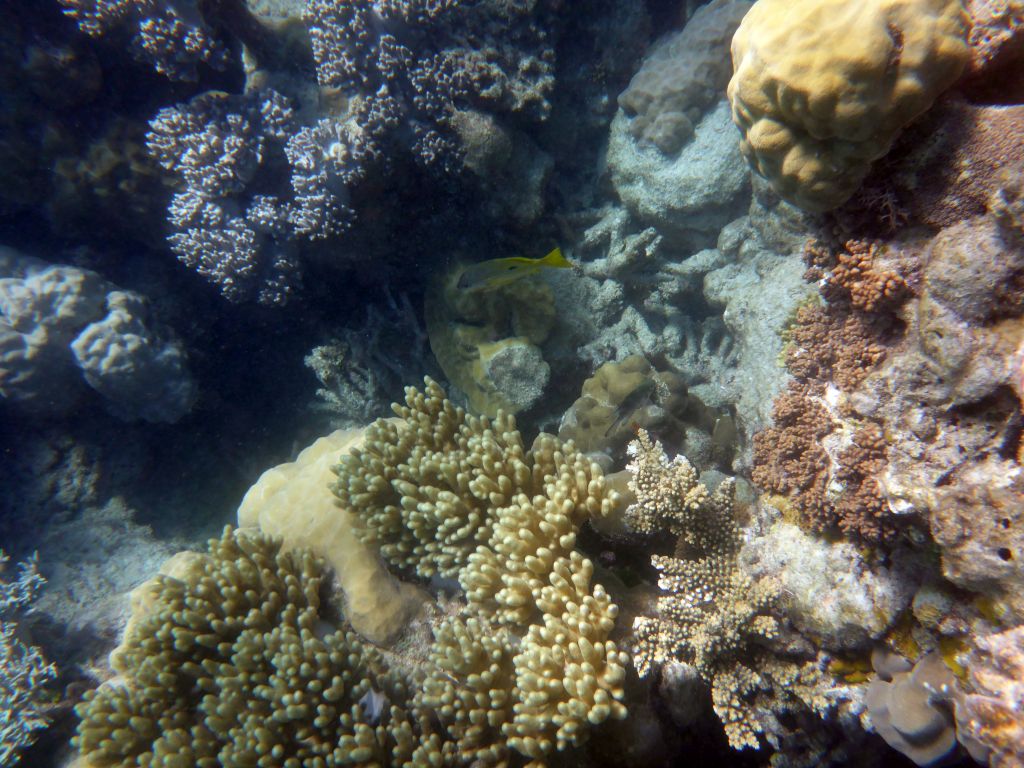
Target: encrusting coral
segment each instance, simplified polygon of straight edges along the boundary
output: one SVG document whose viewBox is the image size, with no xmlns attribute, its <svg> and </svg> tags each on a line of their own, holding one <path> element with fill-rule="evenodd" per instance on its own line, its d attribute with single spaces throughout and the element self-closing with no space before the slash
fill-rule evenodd
<svg viewBox="0 0 1024 768">
<path fill-rule="evenodd" d="M 510 747 L 540 764 L 547 753 L 581 743 L 590 725 L 625 716 L 623 684 L 628 657 L 609 639 L 618 611 L 601 585 L 593 583 L 593 563 L 575 550 L 578 528 L 590 516 L 607 516 L 619 502 L 618 493 L 606 488 L 601 471 L 568 443 L 542 433 L 527 452 L 512 417 L 499 412 L 495 419 L 471 416 L 445 398 L 443 390 L 428 377 L 424 391 L 406 388 L 406 406 L 393 406 L 398 420 L 379 420 L 368 428 L 365 443 L 340 460 L 333 489 L 341 504 L 358 518 L 357 532 L 397 572 L 460 580 L 468 602 L 463 614 L 436 629 L 434 655 L 437 662 L 424 687 L 426 699 L 467 754 L 503 755 Z"/>
<path fill-rule="evenodd" d="M 886 154 L 901 129 L 929 108 L 937 96 L 958 78 L 968 61 L 967 19 L 959 0 L 871 0 L 864 2 L 833 0 L 760 0 L 742 21 L 731 45 L 735 73 L 728 87 L 734 121 L 744 135 L 740 147 L 753 168 L 768 179 L 783 198 L 808 211 L 825 211 L 842 204 L 860 186 L 873 161 Z"/>
<path fill-rule="evenodd" d="M 755 580 L 740 570 L 737 558 L 741 541 L 733 510 L 734 483 L 728 478 L 712 493 L 699 481 L 695 470 L 683 456 L 669 461 L 660 446 L 641 429 L 638 440 L 630 445 L 632 481 L 636 501 L 627 511 L 627 519 L 635 529 L 650 533 L 666 529 L 679 537 L 674 556 L 654 556 L 651 562 L 660 573 L 659 582 L 663 594 L 658 601 L 658 617 L 638 617 L 634 622 L 634 662 L 642 677 L 664 663 L 677 662 L 692 666 L 711 689 L 713 707 L 733 748 L 758 747 L 757 735 L 765 729 L 759 720 L 756 698 L 760 692 L 782 692 L 800 698 L 813 684 L 814 670 L 772 657 L 757 645 L 777 635 L 780 624 L 772 612 L 778 598 L 777 587 L 769 580 Z"/>
</svg>

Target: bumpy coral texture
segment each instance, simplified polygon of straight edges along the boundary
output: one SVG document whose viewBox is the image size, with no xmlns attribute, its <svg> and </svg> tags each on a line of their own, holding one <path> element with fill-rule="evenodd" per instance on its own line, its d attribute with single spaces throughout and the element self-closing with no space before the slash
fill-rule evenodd
<svg viewBox="0 0 1024 768">
<path fill-rule="evenodd" d="M 880 425 L 868 422 L 858 424 L 851 437 L 842 441 L 832 437 L 846 414 L 838 407 L 831 387 L 852 393 L 885 358 L 886 352 L 900 335 L 902 327 L 893 314 L 912 293 L 903 274 L 914 270 L 878 243 L 850 241 L 838 248 L 810 242 L 804 254 L 809 267 L 805 279 L 819 282 L 826 305 L 806 304 L 799 309 L 787 337 L 786 365 L 795 378 L 773 405 L 773 424 L 755 436 L 753 480 L 759 487 L 786 498 L 796 511 L 798 522 L 814 530 L 837 528 L 854 537 L 876 542 L 889 537 L 894 529 L 886 500 L 876 480 L 886 464 L 887 445 Z"/>
<path fill-rule="evenodd" d="M 808 211 L 830 210 L 847 200 L 859 186 L 874 161 L 885 154 L 902 128 L 929 108 L 937 96 L 955 81 L 968 61 L 967 22 L 960 0 L 871 0 L 865 3 L 835 0 L 760 0 L 744 19 L 733 39 L 732 54 L 735 72 L 728 89 L 734 120 L 742 133 L 741 149 L 753 168 L 768 179 L 783 198 Z"/>
<path fill-rule="evenodd" d="M 648 533 L 666 529 L 679 537 L 675 557 L 654 556 L 651 561 L 660 574 L 659 585 L 664 594 L 658 601 L 658 617 L 641 617 L 634 621 L 635 649 L 634 661 L 640 674 L 646 676 L 657 666 L 673 660 L 692 665 L 712 690 L 712 702 L 733 748 L 756 747 L 761 728 L 749 700 L 760 689 L 772 686 L 767 661 L 758 657 L 755 642 L 774 637 L 779 625 L 771 610 L 777 596 L 771 582 L 753 580 L 738 569 L 737 557 L 741 539 L 733 511 L 733 482 L 726 479 L 712 495 L 698 480 L 695 470 L 683 456 L 668 460 L 659 443 L 653 443 L 643 430 L 630 448 L 634 460 L 629 464 L 636 501 L 626 513 L 634 528 Z"/>
<path fill-rule="evenodd" d="M 131 29 L 133 47 L 139 58 L 149 61 L 158 72 L 176 80 L 195 80 L 197 76 L 196 66 L 203 63 L 221 68 L 227 61 L 226 50 L 216 39 L 202 17 L 197 0 L 60 0 L 66 14 L 77 21 L 81 31 L 93 37 L 100 37 L 116 28 Z"/>
<path fill-rule="evenodd" d="M 380 420 L 369 428 L 365 445 L 342 459 L 334 490 L 342 505 L 361 519 L 360 533 L 392 567 L 427 577 L 438 575 L 459 579 L 468 601 L 463 614 L 436 629 L 434 655 L 437 665 L 424 684 L 425 705 L 436 709 L 449 734 L 469 755 L 502 756 L 511 748 L 541 764 L 546 754 L 582 743 L 590 726 L 625 715 L 623 684 L 628 657 L 609 639 L 618 611 L 601 585 L 593 583 L 593 564 L 575 549 L 578 528 L 589 515 L 607 515 L 618 503 L 618 494 L 606 489 L 600 470 L 568 444 L 542 433 L 527 452 L 512 417 L 476 418 L 453 406 L 436 383 L 428 379 L 424 392 L 408 387 L 405 406 L 393 406 L 399 420 Z"/>
<path fill-rule="evenodd" d="M 398 678 L 386 672 L 378 651 L 363 644 L 353 632 L 335 626 L 320 610 L 321 563 L 306 551 L 283 553 L 274 541 L 261 535 L 227 530 L 221 538 L 210 541 L 209 555 L 196 556 L 179 568 L 178 577 L 161 574 L 135 594 L 137 608 L 122 644 L 112 657 L 112 668 L 122 677 L 91 692 L 76 710 L 82 719 L 74 742 L 89 766 L 195 766 L 203 768 L 226 765 L 294 766 L 359 765 L 425 765 L 439 759 L 437 740 L 419 733 L 402 703 L 408 694 Z M 387 699 L 380 713 L 368 703 L 376 692 Z"/>
<path fill-rule="evenodd" d="M 168 219 L 173 230 L 168 243 L 181 261 L 217 286 L 230 301 L 256 299 L 265 304 L 282 304 L 289 298 L 299 280 L 299 268 L 292 240 L 295 228 L 291 202 L 257 192 L 252 182 L 260 170 L 282 160 L 284 144 L 292 130 L 293 113 L 287 99 L 272 90 L 237 96 L 209 91 L 188 103 L 162 109 L 151 122 L 146 144 L 157 162 L 179 179 L 179 189 L 168 208 Z"/>
<path fill-rule="evenodd" d="M 618 98 L 619 105 L 630 118 L 629 131 L 638 140 L 652 144 L 666 154 L 674 154 L 693 137 L 694 127 L 704 113 L 720 99 L 731 75 L 726 51 L 733 34 L 752 4 L 743 0 L 716 0 L 697 9 L 682 31 L 660 42 Z"/>
<path fill-rule="evenodd" d="M 380 0 L 369 2 L 309 0 L 305 12 L 320 84 L 360 92 L 375 99 L 387 99 L 404 130 L 396 139 L 407 146 L 421 164 L 451 169 L 461 167 L 460 149 L 449 122 L 456 107 L 473 105 L 494 112 L 514 112 L 527 119 L 544 119 L 550 111 L 549 94 L 554 84 L 553 55 L 544 26 L 544 5 L 526 6 L 497 2 L 465 3 L 454 0 L 399 2 Z"/>
<path fill-rule="evenodd" d="M 968 733 L 991 751 L 988 764 L 993 768 L 1018 768 L 1024 764 L 1024 667 L 1024 626 L 979 639 L 977 649 L 972 655 L 969 665 L 970 680 L 976 692 L 965 697 L 961 717 Z"/>
</svg>

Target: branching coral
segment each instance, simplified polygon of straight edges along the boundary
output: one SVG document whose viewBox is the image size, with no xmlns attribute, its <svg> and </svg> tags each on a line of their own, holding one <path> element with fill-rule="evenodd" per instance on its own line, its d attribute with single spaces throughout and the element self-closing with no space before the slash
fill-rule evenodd
<svg viewBox="0 0 1024 768">
<path fill-rule="evenodd" d="M 377 0 L 369 2 L 310 0 L 305 13 L 321 85 L 356 91 L 389 101 L 398 121 L 407 129 L 402 137 L 422 164 L 460 167 L 459 147 L 449 122 L 456 107 L 474 105 L 493 111 L 515 112 L 534 119 L 544 119 L 551 108 L 546 98 L 553 85 L 552 54 L 535 10 L 501 3 L 463 3 L 458 0 L 439 0 L 435 2 Z"/>
<path fill-rule="evenodd" d="M 343 507 L 360 519 L 359 533 L 394 568 L 427 577 L 459 578 L 467 599 L 464 615 L 440 625 L 435 634 L 435 671 L 427 675 L 424 704 L 436 708 L 442 725 L 468 755 L 500 759 L 510 748 L 540 763 L 548 753 L 581 743 L 590 725 L 625 716 L 623 684 L 627 658 L 609 638 L 618 610 L 600 584 L 593 584 L 593 564 L 574 549 L 579 526 L 591 515 L 607 515 L 618 503 L 618 494 L 606 489 L 600 470 L 572 446 L 542 433 L 527 452 L 512 417 L 475 418 L 449 403 L 439 385 L 428 379 L 423 393 L 408 387 L 405 406 L 393 406 L 399 420 L 380 420 L 368 428 L 365 445 L 342 458 L 334 491 Z"/>
<path fill-rule="evenodd" d="M 193 80 L 197 78 L 196 66 L 202 63 L 220 67 L 226 63 L 227 53 L 203 18 L 196 0 L 60 0 L 68 16 L 75 19 L 83 32 L 93 37 L 99 37 L 118 27 L 131 28 L 133 46 L 140 57 L 149 60 L 157 71 L 173 79 L 182 80 Z"/>
<path fill-rule="evenodd" d="M 779 625 L 771 611 L 778 594 L 770 581 L 755 581 L 741 571 L 736 560 L 741 538 L 733 513 L 733 483 L 726 479 L 711 495 L 684 457 L 668 460 L 660 447 L 643 430 L 629 449 L 634 458 L 629 467 L 636 499 L 626 517 L 643 530 L 667 529 L 679 536 L 675 557 L 653 556 L 652 563 L 660 573 L 659 585 L 663 591 L 656 618 L 641 617 L 634 621 L 635 648 L 634 660 L 640 675 L 648 675 L 658 666 L 672 660 L 692 665 L 711 688 L 713 704 L 733 748 L 757 747 L 757 735 L 762 729 L 750 700 L 761 690 L 775 686 L 774 674 L 784 677 L 783 666 L 765 657 L 755 643 L 774 637 Z"/>
<path fill-rule="evenodd" d="M 136 609 L 122 644 L 112 658 L 112 667 L 122 678 L 92 691 L 76 709 L 82 720 L 74 742 L 90 766 L 192 765 L 202 767 L 242 764 L 304 766 L 345 765 L 423 765 L 438 760 L 439 741 L 420 733 L 404 704 L 409 694 L 399 677 L 387 672 L 378 652 L 347 630 L 334 626 L 320 608 L 322 565 L 306 551 L 280 552 L 280 545 L 259 534 L 227 530 L 220 539 L 211 540 L 209 554 L 177 557 L 171 575 L 160 575 L 133 593 Z M 385 702 L 378 710 L 371 702 L 381 695 Z"/>
<path fill-rule="evenodd" d="M 19 564 L 17 578 L 10 581 L 0 581 L 0 765 L 12 766 L 17 763 L 20 752 L 34 742 L 37 732 L 47 727 L 49 720 L 45 706 L 46 688 L 56 678 L 56 668 L 47 662 L 36 647 L 24 645 L 16 620 L 18 614 L 24 612 L 34 600 L 38 591 L 45 581 L 38 572 L 35 557 Z M 0 549 L 0 572 L 8 561 L 7 555 Z"/>
<path fill-rule="evenodd" d="M 189 103 L 161 110 L 151 122 L 146 145 L 160 164 L 180 179 L 181 188 L 171 202 L 167 216 L 174 230 L 168 241 L 180 260 L 215 284 L 230 301 L 257 298 L 264 304 L 284 304 L 297 283 L 299 266 L 290 240 L 294 229 L 289 202 L 258 193 L 252 184 L 260 169 L 282 160 L 284 144 L 292 128 L 293 112 L 286 99 L 273 90 L 238 96 L 212 92 L 198 96 Z"/>
</svg>

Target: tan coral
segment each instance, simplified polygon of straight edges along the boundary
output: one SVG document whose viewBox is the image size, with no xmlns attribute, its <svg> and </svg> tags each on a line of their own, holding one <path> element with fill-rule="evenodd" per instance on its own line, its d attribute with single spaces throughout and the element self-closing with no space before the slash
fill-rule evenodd
<svg viewBox="0 0 1024 768">
<path fill-rule="evenodd" d="M 237 512 L 240 529 L 254 528 L 280 539 L 285 550 L 308 549 L 320 556 L 331 566 L 343 593 L 345 615 L 357 632 L 374 642 L 385 643 L 396 636 L 423 602 L 424 596 L 413 586 L 399 582 L 386 571 L 375 552 L 358 539 L 353 529 L 354 519 L 350 512 L 338 508 L 329 486 L 334 476 L 330 469 L 340 456 L 363 444 L 365 430 L 338 430 L 316 441 L 300 453 L 295 461 L 279 465 L 264 472 L 243 498 Z"/>
<path fill-rule="evenodd" d="M 936 97 L 956 80 L 968 62 L 967 19 L 959 0 L 760 0 L 742 21 L 732 43 L 734 74 L 728 89 L 735 122 L 743 134 L 741 148 L 753 168 L 768 179 L 783 198 L 808 211 L 824 211 L 842 204 L 858 188 L 874 160 L 884 155 L 901 129 L 929 108 Z"/>
</svg>

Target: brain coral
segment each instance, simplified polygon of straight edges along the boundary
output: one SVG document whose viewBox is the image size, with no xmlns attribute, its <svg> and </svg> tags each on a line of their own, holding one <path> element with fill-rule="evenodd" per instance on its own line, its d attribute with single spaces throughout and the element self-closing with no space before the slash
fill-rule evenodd
<svg viewBox="0 0 1024 768">
<path fill-rule="evenodd" d="M 873 161 L 886 154 L 901 129 L 929 108 L 937 96 L 958 78 L 969 59 L 966 41 L 967 20 L 959 0 L 760 0 L 742 21 L 732 43 L 734 74 L 728 88 L 734 121 L 743 133 L 741 148 L 752 167 L 769 180 L 782 197 L 808 211 L 825 211 L 842 204 L 856 191 Z"/>
</svg>

